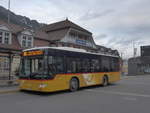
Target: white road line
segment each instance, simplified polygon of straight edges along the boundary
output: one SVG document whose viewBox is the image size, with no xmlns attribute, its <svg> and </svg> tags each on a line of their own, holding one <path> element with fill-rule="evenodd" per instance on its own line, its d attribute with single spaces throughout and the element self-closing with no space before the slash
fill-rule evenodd
<svg viewBox="0 0 150 113">
<path fill-rule="evenodd" d="M 135 101 L 138 99 L 136 98 L 130 97 L 126 97 L 122 99 L 125 99 L 123 100 Z"/>
<path fill-rule="evenodd" d="M 101 93 L 112 94 L 126 96 L 132 96 L 141 97 L 150 98 L 150 95 L 142 94 L 135 93 L 121 92 L 114 91 L 110 91 L 98 90 L 100 91 L 96 90 L 89 89 L 85 91 L 94 92 Z"/>
<path fill-rule="evenodd" d="M 128 82 L 128 84 L 139 85 L 150 85 L 150 83 L 140 83 L 134 82 L 136 83 L 132 82 Z"/>
</svg>

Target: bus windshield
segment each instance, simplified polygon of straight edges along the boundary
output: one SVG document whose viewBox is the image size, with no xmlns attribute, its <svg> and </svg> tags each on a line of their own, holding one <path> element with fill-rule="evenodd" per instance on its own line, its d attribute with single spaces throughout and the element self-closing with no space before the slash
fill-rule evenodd
<svg viewBox="0 0 150 113">
<path fill-rule="evenodd" d="M 48 74 L 46 67 L 47 68 L 46 58 L 44 58 L 44 56 L 37 57 L 37 56 L 35 57 L 23 57 L 21 62 L 20 77 L 21 78 L 26 78 L 41 79 L 47 78 L 49 77 Z"/>
</svg>

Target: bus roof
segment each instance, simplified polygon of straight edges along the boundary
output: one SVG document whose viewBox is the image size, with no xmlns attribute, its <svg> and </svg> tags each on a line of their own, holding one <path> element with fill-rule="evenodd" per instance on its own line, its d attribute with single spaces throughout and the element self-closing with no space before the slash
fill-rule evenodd
<svg viewBox="0 0 150 113">
<path fill-rule="evenodd" d="M 37 50 L 41 49 L 39 50 L 46 49 L 53 49 L 62 50 L 76 52 L 84 53 L 91 54 L 100 55 L 105 56 L 118 57 L 120 56 L 112 55 L 108 54 L 98 53 L 87 52 L 86 50 L 82 49 L 75 48 L 69 47 L 52 47 L 44 46 L 42 47 L 36 47 L 28 49 L 23 50 L 23 52 L 28 51 Z"/>
</svg>

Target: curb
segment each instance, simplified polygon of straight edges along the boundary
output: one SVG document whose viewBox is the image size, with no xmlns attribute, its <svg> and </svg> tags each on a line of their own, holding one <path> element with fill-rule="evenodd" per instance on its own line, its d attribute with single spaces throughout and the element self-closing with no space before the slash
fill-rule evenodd
<svg viewBox="0 0 150 113">
<path fill-rule="evenodd" d="M 11 87 L 18 86 L 18 84 L 10 84 L 12 85 L 8 84 L 4 84 L 6 85 L 0 85 L 0 88 L 7 87 Z"/>
<path fill-rule="evenodd" d="M 14 89 L 16 90 L 10 90 L 0 91 L 0 94 L 5 94 L 10 93 L 14 93 L 19 91 L 19 89 Z"/>
<path fill-rule="evenodd" d="M 125 76 L 121 77 L 121 80 L 125 79 L 136 78 L 144 77 L 146 75 L 142 76 L 144 75 L 139 75 L 135 76 Z M 147 74 L 146 76 L 148 76 Z"/>
<path fill-rule="evenodd" d="M 19 84 L 17 80 L 0 80 L 0 88 L 3 87 L 8 87 L 20 85 Z"/>
</svg>

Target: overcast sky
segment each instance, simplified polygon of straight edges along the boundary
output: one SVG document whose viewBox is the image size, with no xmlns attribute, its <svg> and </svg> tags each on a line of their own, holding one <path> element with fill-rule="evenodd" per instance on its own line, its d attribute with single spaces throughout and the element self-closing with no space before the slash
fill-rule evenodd
<svg viewBox="0 0 150 113">
<path fill-rule="evenodd" d="M 17 14 L 23 15 L 36 20 L 43 23 L 52 23 L 58 21 L 63 20 L 67 17 L 72 21 L 81 26 L 92 32 L 96 44 L 103 45 L 110 48 L 119 50 L 119 52 L 122 52 L 124 58 L 128 58 L 133 56 L 133 43 L 138 49 L 138 56 L 139 54 L 139 47 L 142 45 L 150 45 L 150 0 L 11 0 L 11 10 Z M 7 6 L 8 0 L 0 0 L 0 5 L 1 5 L 7 8 Z"/>
</svg>

